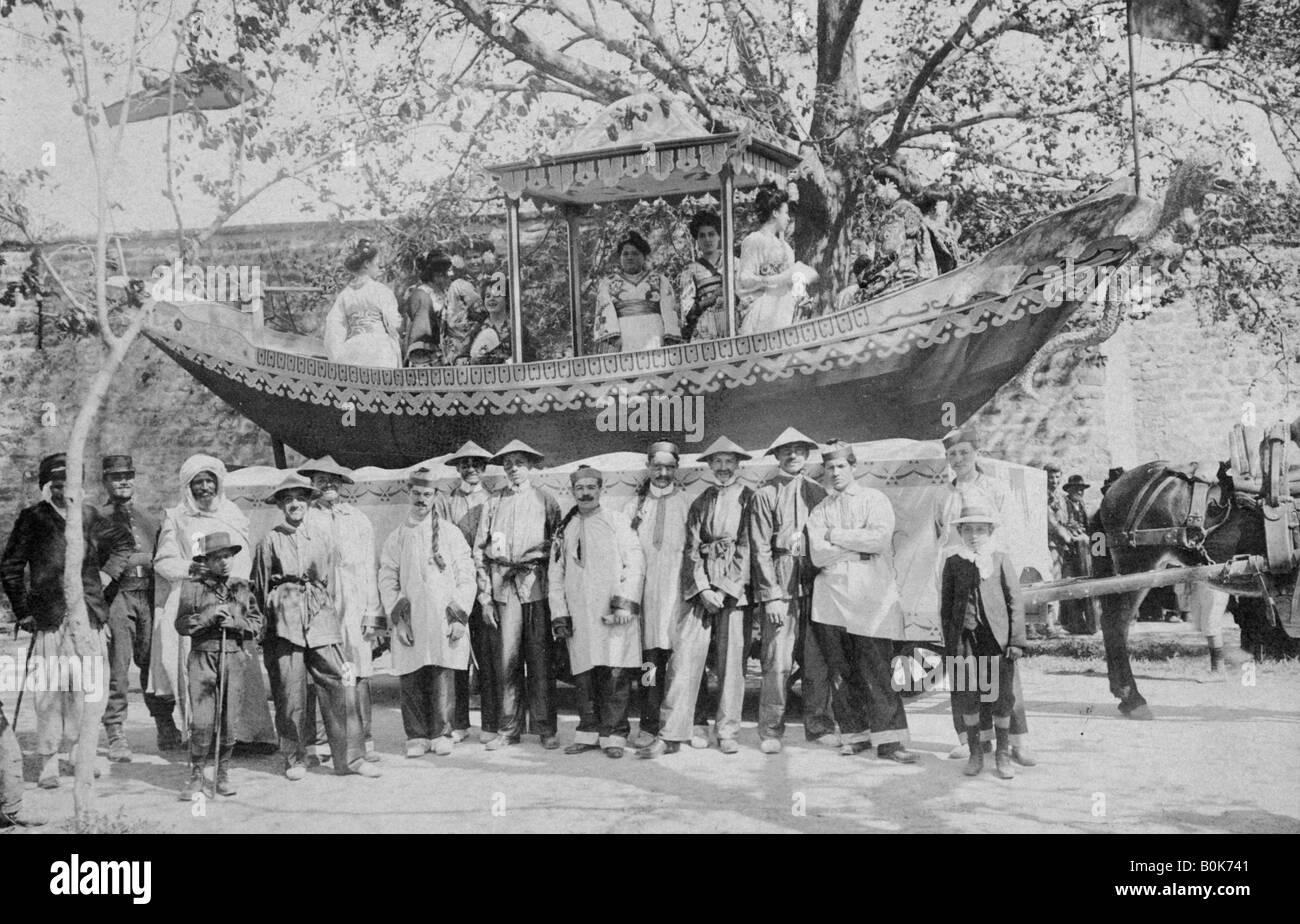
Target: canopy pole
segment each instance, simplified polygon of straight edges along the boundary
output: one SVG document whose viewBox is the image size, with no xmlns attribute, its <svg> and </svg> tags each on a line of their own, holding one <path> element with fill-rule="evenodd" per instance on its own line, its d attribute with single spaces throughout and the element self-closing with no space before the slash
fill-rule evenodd
<svg viewBox="0 0 1300 924">
<path fill-rule="evenodd" d="M 523 329 L 521 295 L 522 281 L 520 248 L 520 231 L 519 220 L 520 200 L 507 196 L 506 200 L 507 212 L 507 240 L 510 284 L 509 297 L 511 324 L 511 362 L 516 363 L 523 363 Z"/>
<path fill-rule="evenodd" d="M 286 453 L 284 444 L 278 437 L 271 435 L 274 462 L 277 469 L 283 470 L 288 468 Z"/>
<path fill-rule="evenodd" d="M 582 323 L 581 296 L 582 285 L 579 240 L 580 229 L 579 225 L 580 211 L 577 207 L 568 206 L 564 209 L 567 231 L 569 293 L 571 330 L 573 357 L 584 356 L 584 340 Z"/>
<path fill-rule="evenodd" d="M 724 303 L 727 307 L 726 318 L 726 337 L 734 337 L 737 331 L 736 304 L 734 291 L 736 262 L 734 247 L 735 232 L 733 211 L 734 189 L 734 178 L 731 166 L 727 164 L 721 169 L 721 240 L 723 257 L 722 264 L 722 287 Z"/>
<path fill-rule="evenodd" d="M 1128 75 L 1130 106 L 1131 136 L 1134 159 L 1134 191 L 1136 197 L 1141 195 L 1140 151 L 1138 133 L 1137 101 L 1135 75 L 1135 17 L 1132 0 L 1128 0 L 1126 4 L 1127 25 Z"/>
</svg>

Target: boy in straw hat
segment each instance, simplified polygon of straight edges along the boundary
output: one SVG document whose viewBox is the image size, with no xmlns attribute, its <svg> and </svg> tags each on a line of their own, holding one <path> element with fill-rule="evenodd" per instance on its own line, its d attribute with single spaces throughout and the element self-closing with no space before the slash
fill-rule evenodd
<svg viewBox="0 0 1300 924">
<path fill-rule="evenodd" d="M 964 545 L 947 558 L 942 577 L 940 601 L 942 627 L 952 686 L 951 698 L 964 719 L 970 754 L 964 773 L 971 776 L 980 774 L 985 760 L 980 740 L 980 714 L 991 714 L 996 736 L 995 764 L 999 778 L 1014 778 L 1009 731 L 1015 699 L 1015 661 L 1021 657 L 1026 644 L 1024 610 L 1020 600 L 1018 575 L 1007 554 L 993 546 L 992 539 L 998 521 L 990 506 L 971 502 L 954 523 Z M 996 678 L 996 690 L 981 689 L 981 681 Z"/>
<path fill-rule="evenodd" d="M 264 623 L 248 581 L 231 577 L 232 560 L 242 550 L 226 532 L 214 532 L 201 539 L 201 551 L 193 560 L 203 566 L 202 575 L 183 582 L 175 625 L 178 633 L 191 639 L 187 673 L 190 702 L 190 780 L 179 796 L 182 801 L 192 800 L 197 794 L 235 796 L 237 791 L 228 778 L 230 762 L 236 742 L 235 726 L 242 694 L 243 661 L 248 658 L 243 649 L 243 640 L 257 638 Z M 217 761 L 214 786 L 205 786 L 204 773 L 210 751 Z M 214 737 L 216 709 L 221 708 L 220 750 Z M 219 707 L 217 702 L 219 689 L 223 696 Z"/>
<path fill-rule="evenodd" d="M 549 601 L 555 640 L 566 640 L 578 698 L 579 722 L 574 742 L 564 750 L 569 755 L 602 748 L 608 758 L 623 758 L 630 727 L 628 715 L 633 677 L 638 676 L 641 663 L 641 602 L 645 573 L 643 549 L 625 514 L 601 506 L 603 474 L 585 464 L 569 475 L 576 504 L 557 529 L 549 571 Z"/>
<path fill-rule="evenodd" d="M 311 677 L 322 700 L 325 722 L 336 774 L 356 773 L 366 777 L 379 777 L 379 771 L 364 759 L 364 747 L 354 679 L 347 670 L 342 645 L 344 636 L 334 596 L 337 552 L 330 534 L 305 522 L 310 503 L 320 495 L 304 477 L 293 473 L 284 479 L 266 502 L 278 506 L 285 518 L 258 543 L 253 565 L 253 583 L 260 608 L 266 618 L 266 646 L 264 650 L 275 705 L 286 778 L 295 781 L 305 778 L 307 735 L 306 712 L 307 678 Z"/>
<path fill-rule="evenodd" d="M 650 758 L 679 751 L 681 742 L 690 740 L 700 682 L 711 642 L 714 648 L 719 690 L 715 729 L 720 750 L 726 755 L 740 752 L 736 739 L 740 730 L 744 688 L 744 658 L 747 647 L 745 609 L 749 601 L 750 557 L 747 510 L 754 491 L 739 482 L 740 462 L 753 457 L 724 435 L 698 457 L 708 464 L 716 482 L 695 498 L 688 511 L 681 594 L 692 605 L 692 616 L 683 622 L 668 665 L 667 691 L 661 713 L 661 733 L 653 744 L 638 751 L 639 757 Z"/>
<path fill-rule="evenodd" d="M 832 707 L 833 685 L 830 671 L 815 634 L 808 631 L 814 573 L 806 542 L 806 526 L 810 512 L 826 497 L 826 490 L 803 472 L 816 443 L 794 428 L 788 428 L 775 439 L 766 454 L 775 455 L 780 469 L 756 491 L 748 512 L 754 602 L 761 605 L 761 657 L 763 677 L 760 695 L 758 729 L 763 753 L 774 754 L 781 751 L 788 684 L 795 659 L 801 666 L 805 738 L 830 747 L 840 747 Z"/>
<path fill-rule="evenodd" d="M 402 717 L 407 740 L 406 757 L 418 758 L 431 749 L 440 756 L 452 753 L 452 728 L 455 705 L 454 672 L 467 669 L 469 657 L 469 610 L 477 590 L 471 550 L 459 528 L 442 516 L 432 472 L 422 467 L 408 477 L 410 505 L 405 521 L 389 535 L 383 546 L 378 579 L 381 597 L 392 621 L 393 642 L 391 649 L 394 672 L 400 676 Z"/>
<path fill-rule="evenodd" d="M 496 697 L 499 706 L 498 733 L 484 743 L 492 751 L 519 742 L 527 716 L 531 715 L 531 731 L 539 735 L 544 749 L 558 748 L 552 629 L 547 601 L 547 570 L 553 536 L 562 515 L 553 495 L 532 484 L 533 469 L 542 461 L 542 454 L 516 439 L 504 447 L 490 460 L 503 466 L 508 484 L 485 502 L 473 546 L 484 625 L 499 655 Z"/>
</svg>

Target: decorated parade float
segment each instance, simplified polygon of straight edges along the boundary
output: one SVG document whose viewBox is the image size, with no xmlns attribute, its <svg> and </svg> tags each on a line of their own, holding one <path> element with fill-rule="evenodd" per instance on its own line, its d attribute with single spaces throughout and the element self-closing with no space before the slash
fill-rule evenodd
<svg viewBox="0 0 1300 924">
<path fill-rule="evenodd" d="M 453 449 L 468 439 L 492 448 L 519 437 L 559 462 L 628 448 L 628 434 L 596 426 L 611 401 L 631 398 L 700 399 L 708 435 L 725 434 L 745 445 L 760 445 L 785 423 L 801 421 L 816 408 L 818 436 L 851 439 L 936 439 L 946 430 L 944 408 L 965 420 L 1019 372 L 1131 255 L 1160 203 L 1122 191 L 1090 199 L 1038 221 L 968 265 L 885 296 L 775 330 L 738 336 L 734 287 L 735 193 L 769 183 L 784 185 L 799 156 L 747 128 L 709 132 L 678 103 L 645 94 L 608 106 L 559 154 L 488 169 L 506 204 L 511 323 L 517 332 L 530 323 L 530 308 L 522 298 L 519 219 L 522 200 L 558 209 L 568 224 L 572 356 L 524 363 L 517 336 L 513 363 L 419 368 L 367 368 L 329 362 L 321 340 L 266 328 L 256 300 L 247 312 L 238 304 L 186 299 L 156 302 L 145 335 L 210 389 L 284 445 L 310 457 L 330 454 L 347 466 L 403 467 Z M 582 274 L 577 245 L 581 214 L 594 205 L 646 199 L 678 199 L 714 195 L 721 205 L 724 296 L 732 336 L 634 352 L 586 356 L 580 299 Z M 655 431 L 688 447 L 702 436 L 685 432 L 679 427 Z"/>
</svg>

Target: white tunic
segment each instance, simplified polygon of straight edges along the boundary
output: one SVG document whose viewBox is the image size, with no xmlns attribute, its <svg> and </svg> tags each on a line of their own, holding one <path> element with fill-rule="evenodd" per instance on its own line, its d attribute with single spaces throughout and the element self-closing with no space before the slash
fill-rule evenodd
<svg viewBox="0 0 1300 924">
<path fill-rule="evenodd" d="M 644 500 L 634 497 L 624 511 L 630 520 L 635 520 L 640 511 L 640 521 L 637 530 L 645 560 L 645 582 L 642 603 L 642 648 L 672 650 L 673 627 L 679 618 L 691 611 L 691 605 L 682 597 L 681 576 L 686 538 L 686 525 L 691 499 L 680 487 L 674 486 L 666 493 L 657 495 L 652 485 Z"/>
<path fill-rule="evenodd" d="M 569 521 L 562 536 L 556 537 L 556 553 L 552 554 L 549 575 L 549 600 L 552 620 L 570 618 L 573 635 L 567 640 L 572 672 L 580 675 L 596 666 L 639 667 L 642 661 L 640 618 L 620 625 L 603 622 L 617 605 L 630 610 L 635 617 L 639 612 L 645 573 L 644 558 L 639 541 L 624 513 L 600 507 L 588 514 L 578 513 Z"/>
<path fill-rule="evenodd" d="M 377 564 L 373 530 L 370 519 L 350 504 L 338 502 L 330 508 L 315 506 L 309 511 L 308 522 L 332 532 L 338 554 L 335 576 L 330 582 L 342 623 L 344 658 L 354 666 L 356 676 L 363 678 L 373 676 L 371 645 L 364 637 L 364 629 L 380 625 L 381 614 L 376 575 Z"/>
<path fill-rule="evenodd" d="M 410 602 L 410 623 L 415 644 L 408 646 L 394 637 L 391 646 L 394 673 L 407 674 L 426 666 L 436 666 L 461 670 L 467 669 L 470 650 L 468 631 L 456 642 L 449 640 L 448 606 L 453 605 L 468 616 L 476 591 L 475 571 L 469 547 L 457 525 L 443 518 L 438 521 L 438 550 L 445 567 L 440 569 L 434 558 L 431 527 L 435 517 L 427 515 L 418 520 L 411 516 L 387 538 L 381 555 L 378 582 L 381 601 L 389 613 L 403 596 Z"/>
<path fill-rule="evenodd" d="M 351 283 L 340 292 L 326 317 L 324 328 L 324 342 L 327 355 L 334 362 L 360 366 L 397 368 L 402 366 L 398 337 L 401 321 L 397 300 L 391 289 L 377 280 L 366 278 Z"/>
<path fill-rule="evenodd" d="M 904 619 L 893 567 L 892 542 L 896 517 L 889 501 L 880 491 L 854 483 L 843 492 L 830 494 L 810 514 L 807 527 L 811 557 L 814 565 L 821 569 L 815 577 L 811 617 L 814 622 L 844 627 L 851 634 L 865 637 L 904 640 Z"/>
</svg>

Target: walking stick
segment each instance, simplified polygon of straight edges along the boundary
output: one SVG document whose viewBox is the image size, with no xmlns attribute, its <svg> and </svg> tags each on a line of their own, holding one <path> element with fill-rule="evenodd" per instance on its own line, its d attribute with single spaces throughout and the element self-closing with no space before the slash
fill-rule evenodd
<svg viewBox="0 0 1300 924">
<path fill-rule="evenodd" d="M 221 629 L 221 645 L 218 656 L 217 700 L 215 713 L 216 717 L 214 783 L 220 771 L 222 722 L 224 717 L 224 704 L 225 678 L 224 663 L 226 639 L 226 629 L 223 625 Z"/>
<path fill-rule="evenodd" d="M 32 635 L 27 652 L 24 665 L 23 682 L 19 690 L 19 694 L 11 724 L 14 729 L 16 736 L 19 716 L 27 682 L 28 671 L 36 642 L 36 632 L 33 626 Z M 16 627 L 15 634 L 18 632 Z"/>
</svg>

